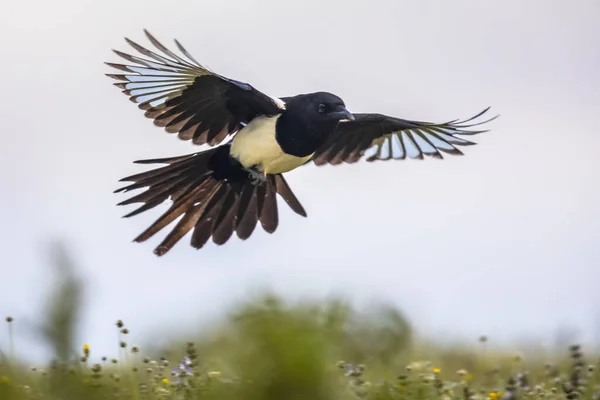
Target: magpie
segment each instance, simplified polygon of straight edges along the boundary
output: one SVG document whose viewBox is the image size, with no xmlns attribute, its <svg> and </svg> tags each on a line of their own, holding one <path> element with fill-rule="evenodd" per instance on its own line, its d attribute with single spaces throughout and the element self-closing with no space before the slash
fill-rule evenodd
<svg viewBox="0 0 600 400">
<path fill-rule="evenodd" d="M 115 190 L 115 194 L 145 188 L 142 192 L 119 203 L 119 205 L 142 204 L 123 217 L 132 217 L 170 200 L 170 207 L 133 241 L 144 242 L 179 218 L 177 223 L 154 250 L 154 255 L 163 256 L 191 230 L 191 246 L 199 250 L 211 239 L 217 245 L 225 244 L 235 232 L 242 241 L 249 238 L 259 222 L 266 233 L 274 233 L 279 223 L 277 195 L 281 197 L 294 212 L 306 218 L 307 213 L 285 179 L 284 174 L 309 163 L 319 166 L 356 162 L 362 159 L 369 161 L 412 158 L 422 159 L 426 156 L 442 159 L 442 154 L 463 155 L 457 147 L 476 144 L 459 135 L 473 135 L 488 131 L 466 129 L 492 121 L 497 115 L 485 121 L 474 122 L 491 108 L 489 107 L 469 119 L 438 123 L 415 121 L 374 113 L 350 113 L 341 97 L 324 91 L 279 98 L 267 95 L 249 84 L 223 76 L 202 65 L 175 39 L 179 54 L 167 48 L 145 29 L 144 34 L 159 52 L 152 51 L 126 38 L 126 42 L 145 57 L 112 50 L 129 64 L 105 63 L 110 67 L 118 70 L 119 74 L 105 74 L 119 82 L 115 83 L 158 127 L 196 145 L 206 145 L 205 149 L 183 156 L 133 161 L 139 164 L 161 164 L 163 165 L 119 180 L 130 184 Z"/>
</svg>

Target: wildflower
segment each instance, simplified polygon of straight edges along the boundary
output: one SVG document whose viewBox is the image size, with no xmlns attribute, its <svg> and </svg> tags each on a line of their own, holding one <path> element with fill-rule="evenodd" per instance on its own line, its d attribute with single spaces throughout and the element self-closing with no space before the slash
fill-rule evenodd
<svg viewBox="0 0 600 400">
<path fill-rule="evenodd" d="M 160 381 L 164 384 L 168 384 L 169 382 L 168 378 L 164 378 Z"/>
<path fill-rule="evenodd" d="M 90 345 L 88 344 L 84 344 L 83 347 L 83 352 L 85 356 L 85 357 L 89 357 L 90 351 Z"/>
<path fill-rule="evenodd" d="M 361 376 L 364 368 L 364 365 L 362 369 L 361 368 L 359 364 L 359 366 L 355 366 L 349 363 L 345 365 L 345 376 L 348 376 L 357 377 Z"/>
<path fill-rule="evenodd" d="M 221 374 L 221 372 L 219 371 L 212 371 L 208 372 L 209 379 L 210 378 L 216 378 L 220 376 Z"/>
<path fill-rule="evenodd" d="M 178 378 L 173 384 L 181 384 L 185 383 L 184 377 L 189 376 L 193 376 L 194 374 L 192 368 L 192 363 L 191 359 L 187 356 L 185 356 L 184 359 L 171 369 L 171 376 Z"/>
<path fill-rule="evenodd" d="M 439 374 L 441 371 L 441 369 L 436 367 L 434 368 L 432 369 L 434 370 L 432 370 L 434 374 Z"/>
<path fill-rule="evenodd" d="M 467 375 L 467 371 L 464 369 L 460 369 L 456 372 L 458 376 L 465 377 L 463 376 Z"/>
<path fill-rule="evenodd" d="M 489 393 L 488 394 L 488 398 L 491 400 L 497 400 L 502 398 L 502 392 L 491 392 Z"/>
</svg>

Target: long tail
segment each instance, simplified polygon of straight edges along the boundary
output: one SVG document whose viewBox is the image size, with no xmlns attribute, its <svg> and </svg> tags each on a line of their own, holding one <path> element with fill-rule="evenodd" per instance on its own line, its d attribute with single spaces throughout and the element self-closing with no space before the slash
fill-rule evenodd
<svg viewBox="0 0 600 400">
<path fill-rule="evenodd" d="M 144 204 L 123 217 L 130 217 L 153 208 L 170 198 L 173 202 L 170 208 L 133 241 L 140 242 L 147 240 L 179 217 L 183 216 L 153 252 L 160 257 L 168 252 L 182 237 L 192 230 L 191 246 L 198 249 L 204 246 L 211 236 L 214 243 L 220 245 L 226 243 L 235 231 L 240 239 L 244 240 L 251 236 L 259 220 L 265 232 L 273 233 L 278 225 L 277 192 L 297 214 L 306 217 L 306 212 L 290 188 L 282 175 L 268 175 L 266 184 L 254 185 L 239 163 L 229 156 L 229 145 L 223 145 L 206 151 L 177 157 L 134 161 L 141 164 L 168 164 L 162 167 L 130 176 L 119 181 L 134 182 L 114 192 L 123 192 L 146 187 L 145 191 L 118 204 L 123 205 L 138 203 Z"/>
</svg>

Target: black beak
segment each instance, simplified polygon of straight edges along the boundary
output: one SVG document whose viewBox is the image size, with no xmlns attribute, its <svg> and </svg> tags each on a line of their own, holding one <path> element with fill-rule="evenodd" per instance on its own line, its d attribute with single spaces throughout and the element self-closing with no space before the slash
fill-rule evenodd
<svg viewBox="0 0 600 400">
<path fill-rule="evenodd" d="M 341 120 L 344 119 L 354 120 L 355 118 L 352 113 L 348 111 L 345 107 L 341 106 L 337 107 L 335 111 L 334 111 L 329 114 Z"/>
</svg>

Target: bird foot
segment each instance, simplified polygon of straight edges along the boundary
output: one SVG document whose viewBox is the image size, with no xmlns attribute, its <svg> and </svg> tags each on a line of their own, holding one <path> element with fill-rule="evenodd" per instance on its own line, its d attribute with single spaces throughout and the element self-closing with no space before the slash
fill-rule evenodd
<svg viewBox="0 0 600 400">
<path fill-rule="evenodd" d="M 265 183 L 267 179 L 266 175 L 262 173 L 255 170 L 250 169 L 248 171 L 251 182 L 254 185 L 261 185 Z"/>
</svg>

